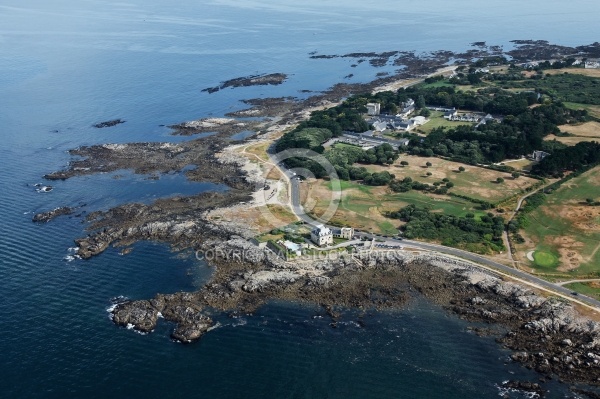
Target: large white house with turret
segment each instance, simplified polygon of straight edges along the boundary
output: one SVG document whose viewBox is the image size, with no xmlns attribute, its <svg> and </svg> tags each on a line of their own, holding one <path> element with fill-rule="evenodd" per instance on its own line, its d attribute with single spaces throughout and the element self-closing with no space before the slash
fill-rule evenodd
<svg viewBox="0 0 600 399">
<path fill-rule="evenodd" d="M 333 243 L 333 233 L 329 228 L 322 225 L 317 225 L 311 232 L 311 239 L 315 244 L 319 246 L 332 245 Z"/>
</svg>

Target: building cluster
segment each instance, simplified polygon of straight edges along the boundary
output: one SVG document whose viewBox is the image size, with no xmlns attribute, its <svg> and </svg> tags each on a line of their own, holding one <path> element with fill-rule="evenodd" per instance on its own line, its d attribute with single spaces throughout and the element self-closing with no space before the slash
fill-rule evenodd
<svg viewBox="0 0 600 399">
<path fill-rule="evenodd" d="M 485 123 L 495 119 L 490 113 L 486 115 L 475 113 L 459 113 L 455 110 L 451 111 L 448 111 L 444 113 L 444 118 L 450 121 L 464 122 Z"/>
<path fill-rule="evenodd" d="M 354 234 L 354 229 L 350 227 L 346 227 L 330 229 L 330 228 L 323 225 L 316 225 L 311 231 L 311 240 L 315 245 L 322 246 L 333 245 L 333 237 L 340 238 L 349 240 L 353 238 Z"/>
<path fill-rule="evenodd" d="M 584 67 L 587 69 L 600 69 L 600 62 L 597 60 L 589 60 L 585 62 Z"/>
<path fill-rule="evenodd" d="M 395 115 L 384 115 L 380 114 L 380 103 L 371 103 L 367 104 L 368 115 L 373 116 L 368 122 L 372 126 L 374 131 L 378 132 L 382 132 L 386 130 L 405 131 L 409 131 L 428 122 L 426 118 L 421 116 L 409 117 L 416 109 L 414 100 L 408 99 L 407 101 L 402 103 L 400 111 Z"/>
<path fill-rule="evenodd" d="M 585 60 L 578 58 L 570 65 L 574 66 L 578 66 L 583 65 L 584 68 L 589 69 L 600 69 L 600 60 L 594 59 L 589 59 Z M 530 61 L 519 65 L 525 69 L 535 69 L 540 65 L 541 61 Z M 547 62 L 552 65 L 560 60 L 551 59 Z"/>
</svg>

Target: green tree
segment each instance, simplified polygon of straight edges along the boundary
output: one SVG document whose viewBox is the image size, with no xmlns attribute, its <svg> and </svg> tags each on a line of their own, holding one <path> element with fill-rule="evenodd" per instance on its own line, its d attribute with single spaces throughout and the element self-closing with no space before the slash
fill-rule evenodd
<svg viewBox="0 0 600 399">
<path fill-rule="evenodd" d="M 461 166 L 458 168 L 459 172 L 464 172 L 465 170 L 466 169 L 462 166 Z"/>
<path fill-rule="evenodd" d="M 454 187 L 454 183 L 452 182 L 447 182 L 446 185 L 447 188 L 451 188 Z"/>
<path fill-rule="evenodd" d="M 511 175 L 514 179 L 516 179 L 520 177 L 522 175 L 518 172 L 512 172 Z"/>
<path fill-rule="evenodd" d="M 406 161 L 402 161 L 399 163 L 403 166 L 407 166 L 410 164 Z"/>
<path fill-rule="evenodd" d="M 432 166 L 432 163 L 430 162 L 426 162 L 426 167 L 428 167 L 428 168 Z"/>
<path fill-rule="evenodd" d="M 504 182 L 504 179 L 502 177 L 498 177 L 496 180 L 497 183 L 500 184 Z"/>
</svg>

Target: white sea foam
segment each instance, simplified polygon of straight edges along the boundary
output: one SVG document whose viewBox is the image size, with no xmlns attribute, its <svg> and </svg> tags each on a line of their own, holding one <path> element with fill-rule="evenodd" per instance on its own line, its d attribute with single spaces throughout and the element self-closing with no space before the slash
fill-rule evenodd
<svg viewBox="0 0 600 399">
<path fill-rule="evenodd" d="M 54 189 L 50 186 L 42 186 L 35 190 L 39 193 L 46 193 L 51 191 Z"/>
<path fill-rule="evenodd" d="M 126 325 L 126 329 L 130 330 L 134 328 L 134 325 L 130 323 L 129 323 Z"/>
<path fill-rule="evenodd" d="M 232 326 L 235 327 L 239 326 L 243 326 L 247 324 L 247 320 L 242 318 L 240 318 L 234 323 L 232 323 Z"/>
<path fill-rule="evenodd" d="M 158 312 L 157 315 L 158 318 L 164 318 L 164 317 L 161 312 Z"/>
<path fill-rule="evenodd" d="M 208 328 L 207 331 L 207 332 L 210 331 L 215 330 L 215 329 L 223 327 L 220 322 L 218 322 L 213 326 Z"/>
<path fill-rule="evenodd" d="M 108 313 L 108 318 L 112 321 L 114 320 L 114 316 L 113 312 L 115 309 L 117 305 L 115 304 L 107 308 L 106 310 Z"/>
</svg>

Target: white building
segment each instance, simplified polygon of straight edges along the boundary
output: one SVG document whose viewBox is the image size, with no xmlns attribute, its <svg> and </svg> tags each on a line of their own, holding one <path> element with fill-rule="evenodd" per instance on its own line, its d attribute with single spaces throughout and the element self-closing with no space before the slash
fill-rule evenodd
<svg viewBox="0 0 600 399">
<path fill-rule="evenodd" d="M 333 243 L 333 235 L 332 231 L 328 228 L 322 225 L 317 225 L 311 232 L 311 239 L 317 246 L 332 245 Z"/>
<path fill-rule="evenodd" d="M 282 241 L 278 242 L 285 247 L 288 251 L 298 256 L 301 256 L 302 252 L 301 248 L 303 247 L 299 244 L 295 243 L 285 240 L 287 241 L 280 242 Z"/>
<path fill-rule="evenodd" d="M 458 114 L 456 109 L 453 109 L 445 111 L 444 116 L 444 118 L 449 120 L 450 119 L 454 117 Z"/>
<path fill-rule="evenodd" d="M 417 116 L 410 119 L 415 125 L 419 126 L 423 125 L 429 121 L 424 117 L 422 116 Z"/>
<path fill-rule="evenodd" d="M 333 230 L 333 236 L 339 238 L 350 240 L 354 237 L 354 229 L 351 227 L 344 227 L 342 228 L 338 228 Z"/>
<path fill-rule="evenodd" d="M 379 103 L 368 103 L 366 104 L 367 110 L 367 114 L 370 115 L 379 115 L 380 113 L 380 108 L 381 108 Z"/>
</svg>

